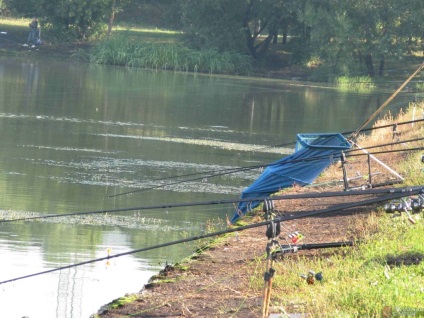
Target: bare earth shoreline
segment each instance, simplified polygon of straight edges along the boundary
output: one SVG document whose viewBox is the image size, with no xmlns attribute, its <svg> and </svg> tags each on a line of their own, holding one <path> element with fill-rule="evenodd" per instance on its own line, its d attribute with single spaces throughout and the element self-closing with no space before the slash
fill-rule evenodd
<svg viewBox="0 0 424 318">
<path fill-rule="evenodd" d="M 265 267 L 257 268 L 259 259 L 265 260 L 267 240 L 265 227 L 259 227 L 240 232 L 232 233 L 212 246 L 185 263 L 175 267 L 169 266 L 163 270 L 156 276 L 152 277 L 150 281 L 138 294 L 131 295 L 136 300 L 115 309 L 105 309 L 99 313 L 99 317 L 115 318 L 120 317 L 262 317 L 261 309 L 263 301 L 262 290 L 250 288 L 251 274 L 258 271 L 265 272 Z M 285 222 L 284 226 L 302 229 L 309 242 L 319 243 L 355 240 L 361 235 L 361 222 L 368 214 L 372 207 L 366 207 L 310 218 L 306 218 Z M 297 202 L 289 202 L 287 207 L 280 203 L 276 203 L 276 209 L 284 212 L 294 208 L 311 205 L 304 199 Z M 323 207 L 346 202 L 346 198 L 338 197 L 312 203 L 319 209 Z M 305 255 L 323 256 L 330 252 L 326 250 L 313 250 L 309 251 L 300 251 L 294 254 L 287 254 L 287 257 L 296 258 Z M 264 220 L 260 214 L 251 220 L 260 222 Z M 295 312 L 296 308 L 284 308 L 288 312 Z M 274 311 L 279 312 L 276 307 Z"/>
</svg>

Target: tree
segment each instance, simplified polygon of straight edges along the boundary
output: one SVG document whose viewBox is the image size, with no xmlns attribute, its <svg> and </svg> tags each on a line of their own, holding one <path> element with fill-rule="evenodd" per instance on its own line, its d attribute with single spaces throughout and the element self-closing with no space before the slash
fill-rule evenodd
<svg viewBox="0 0 424 318">
<path fill-rule="evenodd" d="M 295 11 L 297 1 L 293 0 L 211 0 L 207 1 L 201 0 L 180 0 L 179 12 L 182 18 L 183 29 L 186 33 L 188 42 L 193 46 L 199 48 L 215 48 L 221 51 L 235 50 L 249 53 L 256 60 L 264 56 L 272 40 L 276 35 L 282 26 L 287 27 L 290 23 Z"/>
<path fill-rule="evenodd" d="M 311 26 L 311 40 L 316 51 L 322 60 L 333 65 L 335 69 L 340 70 L 348 65 L 349 69 L 344 71 L 355 71 L 352 65 L 365 66 L 365 73 L 371 76 L 375 76 L 375 58 L 379 63 L 379 74 L 383 75 L 387 56 L 395 57 L 405 53 L 405 45 L 404 41 L 406 33 L 410 32 L 408 36 L 412 37 L 412 31 L 417 37 L 422 30 L 422 1 L 398 0 L 358 0 L 354 1 L 336 0 L 323 1 L 315 0 L 308 0 L 305 12 L 305 22 Z M 414 19 L 410 17 L 417 11 L 421 13 L 421 19 L 418 14 Z M 404 27 L 406 23 L 410 24 L 408 28 Z"/>
<path fill-rule="evenodd" d="M 79 39 L 84 39 L 94 34 L 103 28 L 106 20 L 110 13 L 110 9 L 112 6 L 112 0 L 92 0 L 88 1 L 82 0 L 62 0 L 59 3 L 45 0 L 44 5 L 45 22 L 48 25 L 59 34 L 70 34 Z"/>
<path fill-rule="evenodd" d="M 23 16 L 28 18 L 36 16 L 41 17 L 40 13 L 42 12 L 42 4 L 40 1 L 32 0 L 4 0 L 5 9 L 6 9 L 14 15 L 18 15 Z"/>
<path fill-rule="evenodd" d="M 242 17 L 242 13 L 240 9 L 244 1 L 242 0 L 212 0 L 208 1 L 198 0 L 180 0 L 178 9 L 175 13 L 181 17 L 181 22 L 186 41 L 189 45 L 197 49 L 216 49 L 220 51 L 244 51 L 243 32 L 241 23 Z"/>
<path fill-rule="evenodd" d="M 45 27 L 49 28 L 56 34 L 58 38 L 72 38 L 83 39 L 95 34 L 105 26 L 105 22 L 110 13 L 112 6 L 113 0 L 92 0 L 88 1 L 82 0 L 63 0 L 59 1 L 41 0 L 8 0 L 7 3 L 8 8 L 17 15 L 22 15 L 28 17 L 37 16 L 41 18 Z"/>
</svg>

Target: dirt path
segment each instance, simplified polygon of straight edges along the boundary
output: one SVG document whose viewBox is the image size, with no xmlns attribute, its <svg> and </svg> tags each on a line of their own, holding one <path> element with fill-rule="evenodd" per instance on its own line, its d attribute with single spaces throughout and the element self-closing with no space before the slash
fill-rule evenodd
<svg viewBox="0 0 424 318">
<path fill-rule="evenodd" d="M 120 308 L 107 310 L 100 314 L 100 317 L 110 318 L 131 316 L 133 317 L 261 317 L 261 310 L 263 299 L 262 290 L 255 290 L 250 287 L 250 280 L 253 272 L 258 271 L 258 259 L 265 260 L 267 240 L 264 226 L 230 234 L 220 243 L 205 251 L 194 259 L 180 267 L 167 267 L 137 294 L 137 300 Z M 286 232 L 292 229 L 301 229 L 303 234 L 308 238 L 308 243 L 314 243 L 344 241 L 357 239 L 361 234 L 360 220 L 366 216 L 373 207 L 368 207 L 337 212 L 319 217 L 300 219 L 284 222 L 282 232 Z M 311 199 L 278 203 L 276 208 L 280 211 L 291 211 L 295 205 L 297 210 L 320 209 L 336 204 L 346 203 L 346 196 L 341 198 Z M 316 251 L 300 251 L 291 255 L 314 254 Z M 350 196 L 349 200 L 353 202 L 359 198 Z M 261 265 L 259 270 L 264 272 L 265 268 Z M 264 221 L 259 216 L 256 221 Z"/>
</svg>

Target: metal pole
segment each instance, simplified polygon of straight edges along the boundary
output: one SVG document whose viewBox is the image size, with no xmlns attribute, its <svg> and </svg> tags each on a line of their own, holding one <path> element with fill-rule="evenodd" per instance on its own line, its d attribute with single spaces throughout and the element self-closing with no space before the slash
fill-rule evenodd
<svg viewBox="0 0 424 318">
<path fill-rule="evenodd" d="M 370 154 L 368 154 L 368 166 L 369 182 L 369 187 L 372 188 L 372 181 L 371 166 L 371 161 Z"/>
</svg>

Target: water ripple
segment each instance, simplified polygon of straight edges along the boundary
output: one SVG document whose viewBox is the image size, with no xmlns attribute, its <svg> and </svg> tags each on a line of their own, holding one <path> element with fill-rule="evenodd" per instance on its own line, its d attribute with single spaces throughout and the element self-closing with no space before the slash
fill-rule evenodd
<svg viewBox="0 0 424 318">
<path fill-rule="evenodd" d="M 165 137 L 150 137 L 135 135 L 106 134 L 95 134 L 98 136 L 120 138 L 124 138 L 145 140 L 164 141 L 164 142 L 181 143 L 195 145 L 199 145 L 223 149 L 227 150 L 238 151 L 250 151 L 266 153 L 275 153 L 283 155 L 288 155 L 292 154 L 294 150 L 290 148 L 278 147 L 265 147 L 262 145 L 249 144 L 245 144 L 229 142 L 213 140 L 195 139 L 187 138 Z"/>
</svg>

